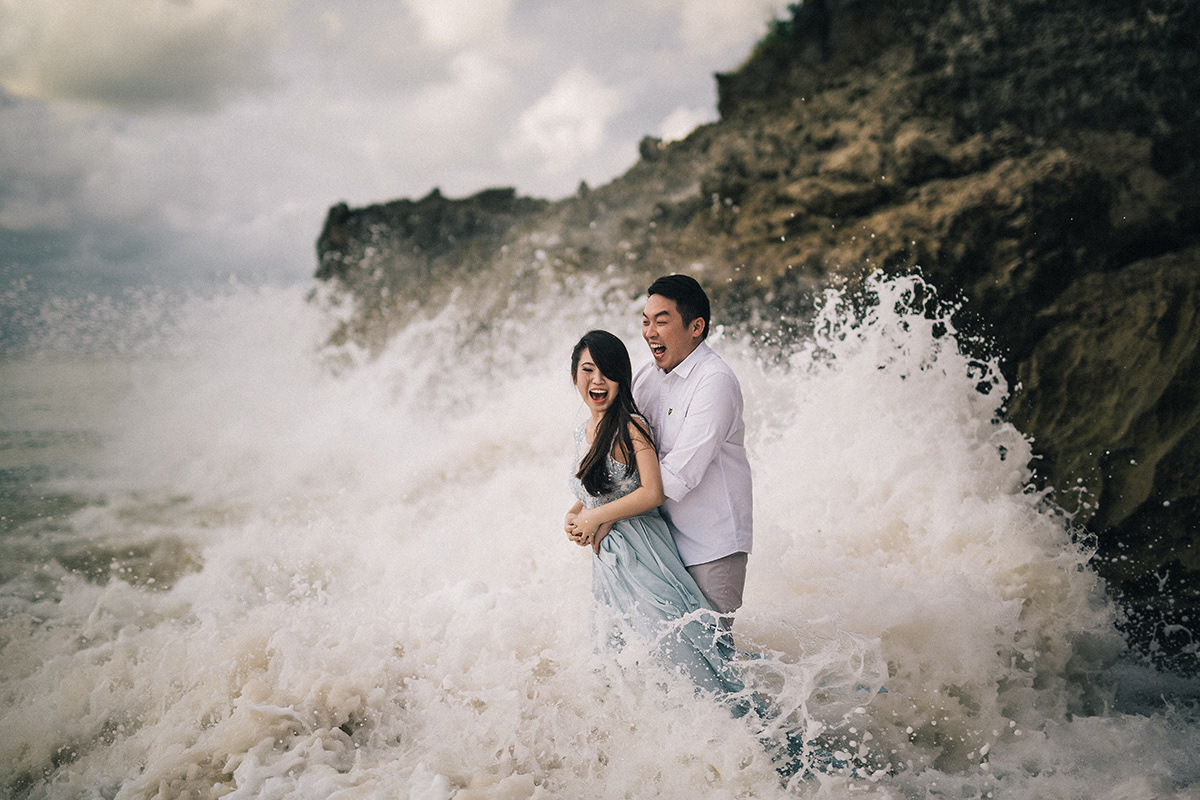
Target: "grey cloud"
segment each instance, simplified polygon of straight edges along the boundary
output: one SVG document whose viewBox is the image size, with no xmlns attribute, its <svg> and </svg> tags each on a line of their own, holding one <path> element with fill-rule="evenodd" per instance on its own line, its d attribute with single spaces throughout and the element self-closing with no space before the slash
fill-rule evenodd
<svg viewBox="0 0 1200 800">
<path fill-rule="evenodd" d="M 9 29 L 0 40 L 0 82 L 12 93 L 29 97 L 71 99 L 137 112 L 165 109 L 196 111 L 214 109 L 236 94 L 268 88 L 275 82 L 270 53 L 278 35 L 278 22 L 269 3 L 194 4 L 159 0 L 122 0 L 106 3 L 79 3 L 72 0 L 46 0 L 0 7 L 0 25 Z"/>
<path fill-rule="evenodd" d="M 213 279 L 228 275 L 302 280 L 312 273 L 312 244 L 327 206 L 341 199 L 357 204 L 425 194 L 433 185 L 452 195 L 467 195 L 487 186 L 515 185 L 522 193 L 553 197 L 573 192 L 581 179 L 601 184 L 633 163 L 641 136 L 657 132 L 668 115 L 693 122 L 716 110 L 711 71 L 734 67 L 752 41 L 716 56 L 689 50 L 678 9 L 692 5 L 709 9 L 708 0 L 494 0 L 489 23 L 429 34 L 430 23 L 399 0 L 88 0 L 0 1 L 0 291 L 13 277 L 42 276 L 68 282 Z M 595 76 L 560 115 L 578 135 L 560 147 L 545 135 L 557 118 L 546 100 L 566 73 Z M 279 88 L 231 104 L 228 99 L 273 85 Z M 736 0 L 714 0 L 714 7 L 741 9 Z M 521 148 L 522 116 L 533 123 Z"/>
<path fill-rule="evenodd" d="M 60 229 L 72 224 L 76 210 L 76 199 L 84 191 L 88 176 L 104 158 L 89 135 L 75 127 L 64 124 L 41 102 L 20 100 L 0 92 L 0 228 L 15 231 L 31 229 Z"/>
<path fill-rule="evenodd" d="M 16 281 L 47 284 L 112 282 L 127 279 L 144 280 L 167 260 L 171 241 L 179 239 L 151 202 L 133 203 L 107 195 L 110 190 L 95 185 L 95 176 L 109 170 L 114 156 L 108 132 L 95 120 L 91 126 L 67 126 L 45 101 L 17 99 L 0 92 L 0 289 Z"/>
<path fill-rule="evenodd" d="M 456 51 L 433 46 L 426 40 L 420 20 L 403 4 L 356 1 L 331 4 L 317 0 L 296 0 L 288 46 L 279 53 L 291 74 L 308 73 L 312 82 L 330 86 L 342 86 L 375 93 L 402 93 L 414 91 L 426 83 L 449 80 Z"/>
</svg>

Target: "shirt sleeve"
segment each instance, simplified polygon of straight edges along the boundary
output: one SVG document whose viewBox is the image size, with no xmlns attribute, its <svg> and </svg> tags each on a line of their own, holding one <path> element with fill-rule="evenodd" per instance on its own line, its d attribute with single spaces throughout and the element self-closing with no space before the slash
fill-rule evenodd
<svg viewBox="0 0 1200 800">
<path fill-rule="evenodd" d="M 693 395 L 686 411 L 686 415 L 670 451 L 660 462 L 665 496 L 679 502 L 699 484 L 710 465 L 717 457 L 724 443 L 735 433 L 741 412 L 742 402 L 740 387 L 732 376 L 722 373 L 715 373 L 704 377 Z"/>
</svg>

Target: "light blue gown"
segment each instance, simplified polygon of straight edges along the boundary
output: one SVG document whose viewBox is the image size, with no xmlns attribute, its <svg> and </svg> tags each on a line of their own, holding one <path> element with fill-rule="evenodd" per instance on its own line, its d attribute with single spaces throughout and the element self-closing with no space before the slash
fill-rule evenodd
<svg viewBox="0 0 1200 800">
<path fill-rule="evenodd" d="M 697 687 L 720 693 L 739 693 L 745 688 L 732 661 L 734 651 L 730 637 L 719 626 L 717 617 L 682 562 L 665 521 L 657 509 L 616 522 L 593 559 L 593 595 L 609 614 L 601 614 L 603 623 L 613 622 L 613 630 L 606 638 L 618 647 L 624 635 L 633 634 L 652 644 L 665 665 L 685 673 Z M 572 491 L 585 507 L 593 508 L 629 494 L 641 485 L 635 462 L 625 466 L 609 455 L 606 465 L 615 490 L 601 496 L 590 495 L 575 474 L 587 448 L 584 423 L 575 431 L 575 466 L 569 479 Z"/>
</svg>

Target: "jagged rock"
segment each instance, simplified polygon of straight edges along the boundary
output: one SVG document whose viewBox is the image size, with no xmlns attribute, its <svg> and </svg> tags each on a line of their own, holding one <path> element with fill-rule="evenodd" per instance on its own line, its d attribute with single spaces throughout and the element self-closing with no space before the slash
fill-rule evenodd
<svg viewBox="0 0 1200 800">
<path fill-rule="evenodd" d="M 1141 261 L 1114 272 L 1089 274 L 1077 281 L 1037 317 L 1048 329 L 1018 370 L 1022 388 L 1011 402 L 1011 418 L 1021 429 L 1039 431 L 1037 443 L 1044 460 L 1039 469 L 1049 484 L 1059 487 L 1062 503 L 1078 509 L 1077 519 L 1104 533 L 1099 542 L 1099 566 L 1131 603 L 1138 624 L 1155 629 L 1186 613 L 1171 606 L 1195 607 L 1200 571 L 1200 276 L 1200 247 Z"/>
<path fill-rule="evenodd" d="M 441 303 L 455 287 L 472 281 L 498 298 L 480 303 L 480 315 L 547 277 L 592 274 L 628 280 L 632 297 L 655 275 L 672 270 L 691 271 L 709 288 L 718 314 L 778 340 L 802 331 L 813 292 L 833 279 L 853 283 L 872 271 L 921 270 L 945 297 L 962 300 L 958 329 L 992 341 L 1014 386 L 1010 416 L 1035 442 L 1037 474 L 1069 509 L 1083 496 L 1077 519 L 1099 538 L 1098 568 L 1130 605 L 1144 643 L 1162 643 L 1164 625 L 1200 620 L 1200 564 L 1195 554 L 1200 510 L 1195 277 L 1200 271 L 1200 3 L 1191 0 L 806 0 L 776 23 L 740 70 L 717 77 L 721 119 L 676 142 L 643 139 L 640 161 L 620 178 L 554 203 L 517 197 L 510 189 L 453 201 L 438 195 L 363 209 L 332 208 L 319 244 L 319 277 L 348 289 L 360 307 L 338 336 L 370 343 L 388 335 L 407 309 Z"/>
<path fill-rule="evenodd" d="M 338 342 L 350 339 L 380 341 L 404 320 L 390 312 L 417 297 L 423 302 L 446 297 L 456 284 L 494 259 L 514 225 L 547 209 L 547 201 L 519 197 L 512 188 L 489 189 L 462 200 L 447 199 L 436 188 L 419 201 L 401 200 L 351 211 L 344 202 L 331 208 L 318 241 L 319 266 L 315 276 L 322 281 L 335 280 L 362 301 L 359 315 L 343 324 L 334 337 Z"/>
<path fill-rule="evenodd" d="M 463 200 L 447 200 L 436 188 L 419 201 L 401 200 L 352 212 L 343 202 L 331 208 L 318 242 L 320 261 L 316 277 L 324 281 L 335 277 L 352 286 L 375 279 L 364 275 L 367 264 L 377 261 L 389 267 L 379 277 L 393 278 L 408 271 L 399 266 L 401 262 L 418 272 L 421 279 L 427 279 L 436 264 L 453 271 L 461 268 L 464 250 L 471 249 L 484 259 L 519 219 L 544 210 L 548 202 L 517 196 L 513 188 L 485 190 Z"/>
</svg>

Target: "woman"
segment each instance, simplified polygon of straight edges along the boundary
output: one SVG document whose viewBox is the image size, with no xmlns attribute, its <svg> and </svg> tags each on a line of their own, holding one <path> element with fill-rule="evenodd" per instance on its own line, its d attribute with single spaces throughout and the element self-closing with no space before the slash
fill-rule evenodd
<svg viewBox="0 0 1200 800">
<path fill-rule="evenodd" d="M 632 374 L 628 352 L 621 340 L 607 331 L 594 330 L 586 334 L 573 349 L 571 371 L 577 389 L 591 415 L 576 431 L 576 470 L 569 481 L 578 500 L 567 513 L 565 529 L 574 541 L 593 548 L 593 594 L 614 614 L 619 630 L 623 628 L 658 646 L 661 658 L 687 675 L 700 687 L 713 691 L 740 692 L 744 687 L 730 661 L 733 651 L 728 635 L 719 630 L 715 614 L 682 563 L 669 530 L 657 509 L 664 499 L 658 460 L 648 422 L 638 413 L 631 391 Z"/>
</svg>

